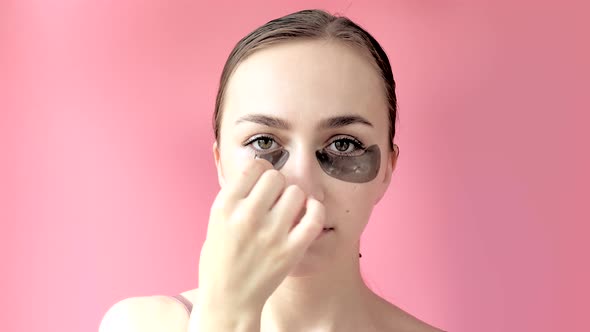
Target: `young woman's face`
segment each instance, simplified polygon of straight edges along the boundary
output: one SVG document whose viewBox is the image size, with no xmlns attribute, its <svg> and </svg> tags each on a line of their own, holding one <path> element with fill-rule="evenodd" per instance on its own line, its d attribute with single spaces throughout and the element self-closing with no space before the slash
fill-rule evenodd
<svg viewBox="0 0 590 332">
<path fill-rule="evenodd" d="M 317 40 L 287 42 L 256 51 L 237 67 L 227 86 L 220 129 L 220 144 L 214 143 L 214 155 L 221 185 L 239 175 L 240 166 L 257 155 L 273 161 L 287 180 L 287 184 L 296 184 L 305 192 L 324 204 L 326 211 L 326 226 L 335 230 L 317 239 L 308 251 L 308 255 L 330 256 L 344 250 L 358 256 L 355 247 L 367 222 L 373 207 L 380 199 L 389 185 L 391 174 L 395 166 L 396 154 L 390 152 L 388 139 L 389 127 L 387 104 L 382 81 L 370 61 L 357 50 L 337 42 Z"/>
</svg>

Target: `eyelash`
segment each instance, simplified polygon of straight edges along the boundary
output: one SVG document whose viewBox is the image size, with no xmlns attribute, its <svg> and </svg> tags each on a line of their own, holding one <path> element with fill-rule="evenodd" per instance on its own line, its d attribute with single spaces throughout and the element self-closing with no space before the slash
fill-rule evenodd
<svg viewBox="0 0 590 332">
<path fill-rule="evenodd" d="M 338 141 L 344 141 L 354 145 L 353 146 L 356 148 L 353 152 L 340 152 L 335 154 L 342 156 L 350 156 L 355 155 L 358 150 L 365 150 L 366 148 L 364 144 L 359 140 L 352 136 L 350 137 L 340 137 L 333 140 L 328 144 L 328 146 Z M 262 134 L 257 136 L 253 137 L 243 144 L 243 146 L 248 146 L 257 141 L 261 139 L 267 139 L 272 141 L 276 143 L 276 140 L 271 136 Z M 255 151 L 261 151 L 250 147 L 249 148 Z"/>
<path fill-rule="evenodd" d="M 250 139 L 242 145 L 247 146 L 248 146 L 255 142 L 260 140 L 262 139 L 266 139 L 271 140 L 271 141 L 276 143 L 276 141 L 273 137 L 266 135 L 259 135 Z M 259 151 L 261 150 L 254 149 L 252 150 Z M 251 146 L 250 148 L 252 149 Z"/>
</svg>

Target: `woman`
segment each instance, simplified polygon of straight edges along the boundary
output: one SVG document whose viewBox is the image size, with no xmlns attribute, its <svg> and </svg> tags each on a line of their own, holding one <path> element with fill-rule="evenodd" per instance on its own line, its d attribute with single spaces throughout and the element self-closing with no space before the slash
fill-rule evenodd
<svg viewBox="0 0 590 332">
<path fill-rule="evenodd" d="M 440 331 L 389 303 L 368 288 L 361 277 L 359 265 L 359 240 L 374 206 L 387 190 L 400 150 L 394 143 L 396 111 L 395 84 L 387 56 L 374 38 L 347 18 L 333 16 L 320 10 L 304 10 L 269 22 L 242 39 L 231 53 L 222 73 L 214 117 L 215 142 L 213 152 L 221 189 L 212 206 L 206 240 L 201 252 L 199 271 L 199 289 L 189 290 L 176 296 L 157 296 L 126 299 L 114 305 L 102 320 L 101 331 L 340 331 Z"/>
</svg>

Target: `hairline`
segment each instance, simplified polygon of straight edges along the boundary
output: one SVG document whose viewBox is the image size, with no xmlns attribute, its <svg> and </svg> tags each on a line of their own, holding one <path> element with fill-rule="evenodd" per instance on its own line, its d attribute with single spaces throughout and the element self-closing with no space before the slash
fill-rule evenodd
<svg viewBox="0 0 590 332">
<path fill-rule="evenodd" d="M 250 57 L 259 51 L 278 45 L 283 44 L 301 42 L 325 41 L 327 43 L 334 42 L 350 49 L 356 52 L 367 60 L 371 65 L 380 79 L 379 80 L 379 85 L 384 89 L 384 93 L 387 94 L 387 89 L 385 86 L 385 79 L 378 64 L 377 64 L 370 51 L 365 46 L 353 41 L 348 41 L 328 35 L 324 36 L 305 36 L 288 39 L 277 39 L 270 42 L 259 44 L 254 47 L 247 50 L 242 56 L 238 62 L 233 66 L 232 71 L 228 74 L 226 84 L 218 105 L 219 107 L 218 113 L 219 119 L 219 133 L 218 144 L 221 144 L 221 123 L 223 118 L 225 103 L 225 98 L 233 76 L 239 66 Z M 385 106 L 388 110 L 388 101 L 385 99 Z"/>
</svg>

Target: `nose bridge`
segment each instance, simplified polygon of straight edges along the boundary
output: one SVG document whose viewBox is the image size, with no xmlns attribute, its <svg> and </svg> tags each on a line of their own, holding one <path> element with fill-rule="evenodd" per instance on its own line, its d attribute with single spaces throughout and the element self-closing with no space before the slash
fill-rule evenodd
<svg viewBox="0 0 590 332">
<path fill-rule="evenodd" d="M 290 156 L 286 162 L 281 171 L 286 178 L 287 185 L 295 184 L 301 188 L 307 195 L 311 195 L 317 200 L 321 202 L 324 198 L 324 193 L 319 172 L 322 172 L 315 156 L 315 152 L 309 149 L 299 148 L 289 150 Z"/>
</svg>

